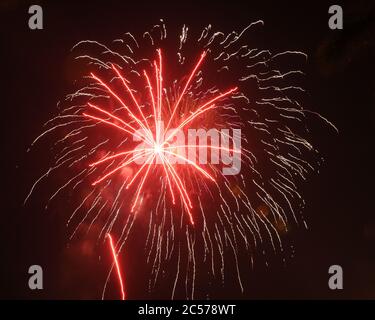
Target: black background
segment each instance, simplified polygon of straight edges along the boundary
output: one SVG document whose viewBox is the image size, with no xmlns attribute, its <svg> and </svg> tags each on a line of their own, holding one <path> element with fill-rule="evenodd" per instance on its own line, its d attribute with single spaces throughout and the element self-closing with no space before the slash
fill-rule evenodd
<svg viewBox="0 0 375 320">
<path fill-rule="evenodd" d="M 163 18 L 169 26 L 180 27 L 184 24 L 200 29 L 210 23 L 226 31 L 240 29 L 252 21 L 262 19 L 265 23 L 263 30 L 257 34 L 257 41 L 273 50 L 298 50 L 306 52 L 309 56 L 306 68 L 310 108 L 322 114 L 335 124 L 340 131 L 338 135 L 329 130 L 322 130 L 314 136 L 325 162 L 318 175 L 312 175 L 304 192 L 307 204 L 304 214 L 307 218 L 309 229 L 294 232 L 295 255 L 284 267 L 277 264 L 254 270 L 244 296 L 233 295 L 238 298 L 375 298 L 375 234 L 373 170 L 374 107 L 375 103 L 374 62 L 375 13 L 372 1 L 336 2 L 344 7 L 344 29 L 332 31 L 328 27 L 328 7 L 333 3 L 322 1 L 317 2 L 223 1 L 207 2 L 177 1 L 171 2 L 149 1 L 36 1 L 32 2 L 4 0 L 0 3 L 1 25 L 1 86 L 2 154 L 1 193 L 4 198 L 1 203 L 1 238 L 0 297 L 30 299 L 100 298 L 104 278 L 89 268 L 97 262 L 88 258 L 80 265 L 66 257 L 66 234 L 63 221 L 51 212 L 44 211 L 41 203 L 23 207 L 23 200 L 37 174 L 31 170 L 44 165 L 43 156 L 36 161 L 25 152 L 43 124 L 55 111 L 55 103 L 67 93 L 72 77 L 66 67 L 70 48 L 81 39 L 111 40 L 127 31 L 134 32 L 145 30 Z M 28 289 L 28 266 L 38 264 L 44 268 L 44 290 L 36 292 Z M 331 291 L 328 287 L 328 267 L 334 264 L 342 265 L 344 272 L 344 291 Z M 32 4 L 40 4 L 44 11 L 44 30 L 33 30 L 28 29 L 28 7 Z M 141 298 L 143 293 L 137 291 L 137 281 L 128 282 L 128 294 L 130 298 Z M 66 274 L 77 279 L 77 285 L 64 286 Z M 226 290 L 219 297 L 232 298 L 231 290 Z M 117 297 L 116 289 L 112 288 L 113 298 Z"/>
</svg>

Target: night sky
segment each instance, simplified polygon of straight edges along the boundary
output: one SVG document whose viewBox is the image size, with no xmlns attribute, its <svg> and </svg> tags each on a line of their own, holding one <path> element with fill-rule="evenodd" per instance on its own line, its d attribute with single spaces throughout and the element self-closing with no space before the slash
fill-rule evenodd
<svg viewBox="0 0 375 320">
<path fill-rule="evenodd" d="M 373 1 L 356 1 L 338 2 L 344 9 L 344 30 L 332 30 L 328 28 L 328 8 L 332 2 L 319 1 L 319 4 L 293 1 L 274 3 L 270 1 L 172 1 L 168 2 L 148 1 L 19 1 L 3 0 L 0 5 L 1 21 L 1 67 L 2 171 L 1 178 L 2 202 L 0 230 L 1 244 L 0 299 L 100 299 L 111 258 L 105 254 L 98 260 L 102 247 L 92 247 L 90 239 L 81 238 L 80 247 L 87 245 L 86 255 L 79 254 L 77 245 L 67 246 L 68 235 L 65 228 L 64 201 L 50 210 L 44 210 L 45 203 L 36 196 L 24 207 L 23 201 L 34 181 L 48 164 L 48 150 L 43 150 L 43 144 L 37 147 L 38 158 L 31 152 L 26 152 L 34 138 L 40 133 L 42 124 L 56 112 L 56 103 L 70 91 L 76 70 L 69 68 L 72 57 L 69 49 L 82 38 L 109 42 L 125 32 L 142 32 L 163 18 L 169 28 L 181 28 L 183 24 L 200 30 L 210 22 L 219 29 L 228 31 L 241 29 L 252 21 L 263 19 L 266 25 L 254 34 L 254 42 L 275 51 L 296 50 L 306 52 L 309 57 L 304 68 L 306 74 L 304 86 L 308 92 L 306 101 L 312 110 L 321 113 L 339 128 L 339 134 L 324 126 L 313 124 L 313 141 L 325 161 L 317 174 L 312 174 L 302 191 L 307 204 L 303 213 L 308 223 L 308 229 L 293 229 L 287 240 L 294 248 L 294 254 L 283 263 L 276 257 L 270 257 L 269 267 L 259 262 L 246 276 L 245 293 L 241 294 L 230 283 L 210 295 L 214 298 L 265 299 L 341 299 L 375 299 L 375 229 L 373 152 L 375 96 L 374 64 L 375 8 Z M 127 290 L 130 298 L 166 298 L 169 292 L 145 293 L 144 269 L 137 263 L 136 254 L 133 260 L 127 258 L 123 265 L 127 272 Z M 44 290 L 32 291 L 28 288 L 28 267 L 34 264 L 42 265 L 44 272 Z M 28 7 L 32 4 L 40 4 L 44 11 L 44 29 L 31 31 L 28 27 Z M 335 264 L 341 265 L 344 272 L 344 289 L 333 291 L 328 288 L 328 267 Z M 110 281 L 107 298 L 118 299 L 115 281 Z M 50 191 L 53 185 L 47 185 L 38 192 Z"/>
</svg>

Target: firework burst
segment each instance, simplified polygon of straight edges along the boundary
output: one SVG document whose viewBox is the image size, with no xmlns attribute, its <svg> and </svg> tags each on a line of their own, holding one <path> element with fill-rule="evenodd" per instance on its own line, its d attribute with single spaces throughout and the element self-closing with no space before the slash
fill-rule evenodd
<svg viewBox="0 0 375 320">
<path fill-rule="evenodd" d="M 49 199 L 48 204 L 62 193 L 74 193 L 81 199 L 66 222 L 73 238 L 82 225 L 88 233 L 94 224 L 102 226 L 97 238 L 102 241 L 108 235 L 124 298 L 125 296 L 117 257 L 125 245 L 131 245 L 128 239 L 137 220 L 142 231 L 147 225 L 147 232 L 137 233 L 137 237 L 144 239 L 145 259 L 150 268 L 149 290 L 153 290 L 162 277 L 170 280 L 171 298 L 182 287 L 186 297 L 195 298 L 197 276 L 203 276 L 209 283 L 218 278 L 224 283 L 224 267 L 229 251 L 234 267 L 239 290 L 245 290 L 240 274 L 253 264 L 253 255 L 256 250 L 270 246 L 274 252 L 283 252 L 282 234 L 293 225 L 305 224 L 301 211 L 305 205 L 298 186 L 319 163 L 317 151 L 307 139 L 306 115 L 313 114 L 336 128 L 323 117 L 302 107 L 304 89 L 298 85 L 304 75 L 302 71 L 281 67 L 284 58 L 307 59 L 306 54 L 296 51 L 273 52 L 248 46 L 247 33 L 263 25 L 262 21 L 253 22 L 239 32 L 215 32 L 210 25 L 197 34 L 191 33 L 186 25 L 178 36 L 167 36 L 165 22 L 161 21 L 139 37 L 129 33 L 107 45 L 91 40 L 81 41 L 72 48 L 77 60 L 86 62 L 89 70 L 79 82 L 79 88 L 59 104 L 60 113 L 47 122 L 45 131 L 34 140 L 33 144 L 51 133 L 57 137 L 52 147 L 55 156 L 53 164 L 33 185 L 26 201 L 41 181 L 54 172 L 61 172 L 68 177 Z M 188 138 L 190 129 L 210 131 L 211 141 L 183 140 L 177 138 L 179 133 Z M 234 167 L 236 174 L 225 175 L 225 167 L 237 154 L 240 160 Z M 211 161 L 194 161 L 195 157 L 204 153 Z M 226 144 L 215 145 L 212 141 L 214 136 Z M 110 234 L 117 233 L 118 242 L 114 243 Z M 239 132 L 240 143 L 235 137 Z M 223 161 L 212 161 L 217 157 Z"/>
</svg>

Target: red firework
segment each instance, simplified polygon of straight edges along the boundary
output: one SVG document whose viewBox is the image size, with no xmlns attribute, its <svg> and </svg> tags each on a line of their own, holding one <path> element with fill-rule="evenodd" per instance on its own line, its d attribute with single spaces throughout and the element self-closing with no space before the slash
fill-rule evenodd
<svg viewBox="0 0 375 320">
<path fill-rule="evenodd" d="M 87 233 L 95 222 L 102 227 L 97 240 L 108 238 L 123 300 L 125 292 L 118 256 L 127 240 L 137 217 L 143 232 L 147 226 L 144 221 L 149 218 L 148 231 L 137 235 L 144 238 L 145 262 L 151 265 L 149 288 L 154 287 L 160 277 L 174 276 L 171 295 L 172 300 L 179 285 L 185 286 L 186 297 L 194 298 L 197 273 L 211 283 L 219 277 L 224 284 L 224 260 L 228 248 L 235 266 L 239 289 L 244 291 L 241 275 L 242 266 L 248 272 L 248 265 L 239 261 L 254 261 L 254 253 L 260 248 L 285 254 L 281 236 L 292 226 L 305 225 L 304 216 L 299 214 L 306 203 L 298 188 L 319 164 L 315 147 L 308 140 L 309 132 L 305 122 L 308 115 L 317 116 L 337 130 L 328 120 L 305 107 L 302 99 L 304 90 L 299 84 L 304 72 L 293 66 L 279 66 L 280 60 L 290 57 L 306 59 L 307 55 L 302 52 L 288 50 L 276 53 L 248 45 L 247 32 L 264 24 L 261 20 L 250 23 L 241 31 L 215 31 L 210 24 L 197 34 L 190 32 L 185 24 L 179 36 L 179 43 L 167 41 L 166 26 L 162 20 L 139 38 L 128 32 L 110 46 L 91 40 L 80 41 L 72 49 L 85 48 L 84 52 L 74 58 L 87 61 L 90 69 L 75 92 L 67 95 L 58 114 L 45 123 L 46 128 L 31 144 L 52 133 L 59 132 L 51 147 L 55 157 L 50 167 L 35 182 L 25 200 L 29 198 L 39 182 L 59 171 L 64 181 L 50 197 L 47 205 L 63 191 L 76 195 L 78 202 L 66 224 L 77 223 L 70 240 L 81 226 L 87 226 Z M 211 163 L 194 161 L 179 149 L 193 149 L 194 159 L 198 148 L 207 158 L 207 150 L 220 153 L 223 170 Z M 175 139 L 180 132 L 204 130 L 210 128 L 219 136 L 221 147 L 206 133 L 206 142 Z M 140 215 L 142 201 L 148 202 L 147 214 Z M 239 169 L 228 178 L 223 169 Z M 115 246 L 111 236 L 121 227 Z M 191 53 L 196 62 L 186 69 Z M 181 69 L 185 76 L 175 76 L 174 68 Z M 132 147 L 131 137 L 143 146 Z M 93 46 L 94 55 L 88 54 L 86 46 Z M 106 128 L 114 131 L 114 135 L 104 134 Z M 239 153 L 239 163 L 234 163 L 235 153 Z M 159 48 L 168 48 L 168 56 Z M 233 130 L 233 137 L 229 137 L 229 128 Z M 155 191 L 155 181 L 161 187 Z"/>
<path fill-rule="evenodd" d="M 128 93 L 132 107 L 118 95 L 112 87 L 92 72 L 91 77 L 107 90 L 113 98 L 119 102 L 127 117 L 119 117 L 94 104 L 88 103 L 89 108 L 109 117 L 111 121 L 84 111 L 83 115 L 88 118 L 113 127 L 130 135 L 136 136 L 146 144 L 146 148 L 127 150 L 103 158 L 89 165 L 98 166 L 112 159 L 120 158 L 123 162 L 114 169 L 95 180 L 91 185 L 96 185 L 140 158 L 145 157 L 145 162 L 136 172 L 126 187 L 128 190 L 135 181 L 139 181 L 134 202 L 131 209 L 133 213 L 152 167 L 156 165 L 156 157 L 160 160 L 167 182 L 173 204 L 177 195 L 181 198 L 192 225 L 195 225 L 191 210 L 193 206 L 191 199 L 178 172 L 170 161 L 170 156 L 178 157 L 206 178 L 216 181 L 208 172 L 196 163 L 174 151 L 175 148 L 217 148 L 221 150 L 234 151 L 223 147 L 217 147 L 208 145 L 188 144 L 176 146 L 171 146 L 171 140 L 179 130 L 184 130 L 192 121 L 216 107 L 215 102 L 229 96 L 238 89 L 235 87 L 215 96 L 195 109 L 191 114 L 182 119 L 176 113 L 180 103 L 204 59 L 207 52 L 203 52 L 190 74 L 170 113 L 163 106 L 163 66 L 161 49 L 157 49 L 159 63 L 154 59 L 154 66 L 156 93 L 146 70 L 143 73 L 151 102 L 152 110 L 144 111 L 135 97 L 129 80 L 125 78 L 115 66 L 111 64 L 112 71 L 120 78 L 124 90 Z M 167 133 L 172 123 L 179 123 L 169 135 Z M 169 121 L 164 129 L 161 125 L 164 121 Z M 131 123 L 135 123 L 134 127 Z"/>
</svg>

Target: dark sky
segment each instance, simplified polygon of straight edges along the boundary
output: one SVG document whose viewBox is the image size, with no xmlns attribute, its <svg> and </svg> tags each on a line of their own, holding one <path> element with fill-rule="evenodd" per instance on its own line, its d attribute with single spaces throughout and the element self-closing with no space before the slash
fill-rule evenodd
<svg viewBox="0 0 375 320">
<path fill-rule="evenodd" d="M 162 18 L 171 26 L 180 27 L 184 24 L 200 29 L 209 23 L 225 30 L 238 29 L 257 19 L 263 19 L 266 25 L 256 40 L 263 46 L 275 50 L 299 50 L 308 53 L 306 84 L 312 109 L 324 115 L 339 128 L 339 135 L 329 130 L 315 130 L 314 139 L 325 161 L 318 174 L 311 177 L 304 193 L 307 204 L 304 214 L 307 218 L 309 229 L 296 230 L 292 236 L 295 249 L 294 259 L 288 259 L 287 265 L 271 264 L 268 268 L 259 266 L 250 274 L 248 288 L 243 296 L 233 293 L 233 297 L 248 298 L 375 298 L 375 231 L 373 169 L 374 108 L 375 104 L 374 60 L 375 13 L 372 1 L 338 2 L 344 8 L 344 29 L 332 31 L 328 27 L 328 8 L 331 2 L 280 1 L 276 4 L 270 1 L 175 1 L 167 2 L 149 1 L 19 1 L 3 0 L 0 5 L 1 18 L 2 142 L 2 187 L 1 234 L 0 298 L 30 299 L 99 298 L 104 281 L 101 274 L 93 274 L 91 269 L 105 271 L 105 265 L 92 267 L 99 262 L 93 258 L 87 258 L 82 265 L 73 260 L 74 248 L 67 249 L 64 222 L 58 215 L 44 210 L 41 202 L 24 207 L 22 203 L 36 175 L 33 171 L 45 165 L 46 160 L 42 157 L 37 162 L 26 151 L 42 125 L 55 111 L 55 103 L 66 94 L 71 76 L 65 69 L 71 46 L 83 39 L 111 40 L 124 33 L 145 30 Z M 33 264 L 42 264 L 45 274 L 45 290 L 33 292 L 27 288 L 28 267 Z M 32 31 L 27 27 L 28 7 L 32 4 L 40 4 L 44 10 L 44 30 Z M 344 291 L 330 291 L 327 286 L 329 265 L 340 264 L 344 271 Z M 134 280 L 129 282 L 129 294 L 136 298 L 143 297 Z M 80 286 L 64 285 L 65 277 L 74 277 Z M 231 290 L 222 293 L 218 292 L 215 297 L 231 298 Z M 116 299 L 116 289 L 110 289 Z"/>
</svg>

